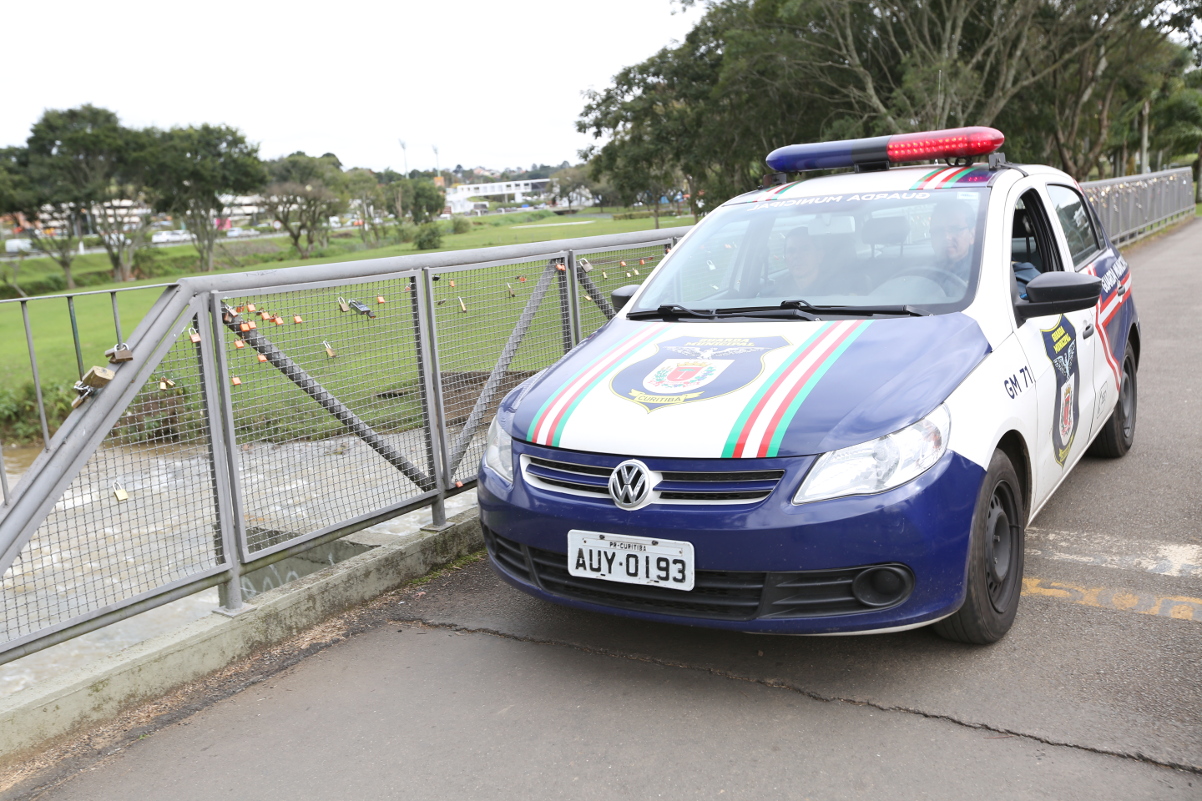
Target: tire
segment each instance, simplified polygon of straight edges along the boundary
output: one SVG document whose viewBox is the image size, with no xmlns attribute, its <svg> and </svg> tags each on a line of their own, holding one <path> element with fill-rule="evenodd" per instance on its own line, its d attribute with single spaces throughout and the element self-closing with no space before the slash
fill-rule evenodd
<svg viewBox="0 0 1202 801">
<path fill-rule="evenodd" d="M 1000 449 L 994 453 L 977 499 L 971 530 L 964 602 L 957 612 L 934 625 L 935 632 L 948 640 L 976 644 L 994 643 L 1006 634 L 1014 621 L 1022 588 L 1026 510 L 1022 485 L 1008 456 Z"/>
<path fill-rule="evenodd" d="M 1130 450 L 1134 440 L 1138 404 L 1137 389 L 1136 363 L 1133 349 L 1129 341 L 1125 350 L 1122 365 L 1122 375 L 1119 396 L 1112 414 L 1103 426 L 1088 452 L 1092 455 L 1107 458 L 1120 458 Z"/>
</svg>

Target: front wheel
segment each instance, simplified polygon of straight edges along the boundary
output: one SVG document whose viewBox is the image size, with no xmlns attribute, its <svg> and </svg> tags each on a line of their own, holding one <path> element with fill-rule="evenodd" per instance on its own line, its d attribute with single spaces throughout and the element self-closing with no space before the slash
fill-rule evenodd
<svg viewBox="0 0 1202 801">
<path fill-rule="evenodd" d="M 935 632 L 944 638 L 965 643 L 986 644 L 998 641 L 1010 628 L 1015 618 L 1022 586 L 1026 511 L 1023 488 L 1008 456 L 999 449 L 994 454 L 978 497 L 971 528 L 965 599 L 957 612 L 934 625 Z"/>
<path fill-rule="evenodd" d="M 1137 391 L 1136 362 L 1133 348 L 1128 341 L 1124 354 L 1120 384 L 1119 397 L 1111 416 L 1104 424 L 1089 451 L 1093 455 L 1109 458 L 1118 458 L 1123 456 L 1130 450 L 1134 439 L 1137 410 Z"/>
</svg>

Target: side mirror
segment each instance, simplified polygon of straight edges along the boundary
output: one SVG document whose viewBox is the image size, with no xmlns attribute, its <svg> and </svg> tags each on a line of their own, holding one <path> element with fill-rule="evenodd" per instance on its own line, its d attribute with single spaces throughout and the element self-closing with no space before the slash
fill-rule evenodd
<svg viewBox="0 0 1202 801">
<path fill-rule="evenodd" d="M 627 285 L 617 288 L 611 292 L 611 301 L 616 311 L 621 311 L 627 304 L 631 298 L 639 289 L 641 285 Z"/>
<path fill-rule="evenodd" d="M 1072 272 L 1050 272 L 1039 275 L 1026 285 L 1027 300 L 1018 300 L 1015 306 L 1016 314 L 1021 321 L 1040 316 L 1059 314 L 1088 309 L 1097 304 L 1101 290 L 1101 280 L 1095 276 Z"/>
</svg>

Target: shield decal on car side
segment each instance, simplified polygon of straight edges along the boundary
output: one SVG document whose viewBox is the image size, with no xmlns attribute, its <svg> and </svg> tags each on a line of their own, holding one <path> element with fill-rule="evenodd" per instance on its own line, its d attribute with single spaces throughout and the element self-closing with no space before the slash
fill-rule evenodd
<svg viewBox="0 0 1202 801">
<path fill-rule="evenodd" d="M 789 344 L 784 337 L 708 337 L 682 336 L 656 343 L 656 352 L 650 356 L 627 366 L 612 377 L 611 388 L 614 393 L 641 406 L 649 411 L 665 407 L 714 398 L 738 390 L 756 379 L 763 370 L 762 358 L 766 353 Z"/>
<path fill-rule="evenodd" d="M 1053 421 L 1053 448 L 1057 463 L 1063 466 L 1067 460 L 1079 422 L 1078 393 L 1080 378 L 1077 349 L 1076 330 L 1066 317 L 1061 316 L 1051 328 L 1041 330 L 1046 352 L 1054 367 L 1057 384 L 1055 395 L 1055 407 Z"/>
</svg>

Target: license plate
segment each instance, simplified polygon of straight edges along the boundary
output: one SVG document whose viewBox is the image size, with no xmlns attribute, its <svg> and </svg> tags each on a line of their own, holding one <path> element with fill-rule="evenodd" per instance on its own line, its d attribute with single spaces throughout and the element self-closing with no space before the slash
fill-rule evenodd
<svg viewBox="0 0 1202 801">
<path fill-rule="evenodd" d="M 692 590 L 694 585 L 694 546 L 689 542 L 571 530 L 568 534 L 567 566 L 570 575 L 622 583 L 663 587 L 685 591 Z"/>
</svg>

